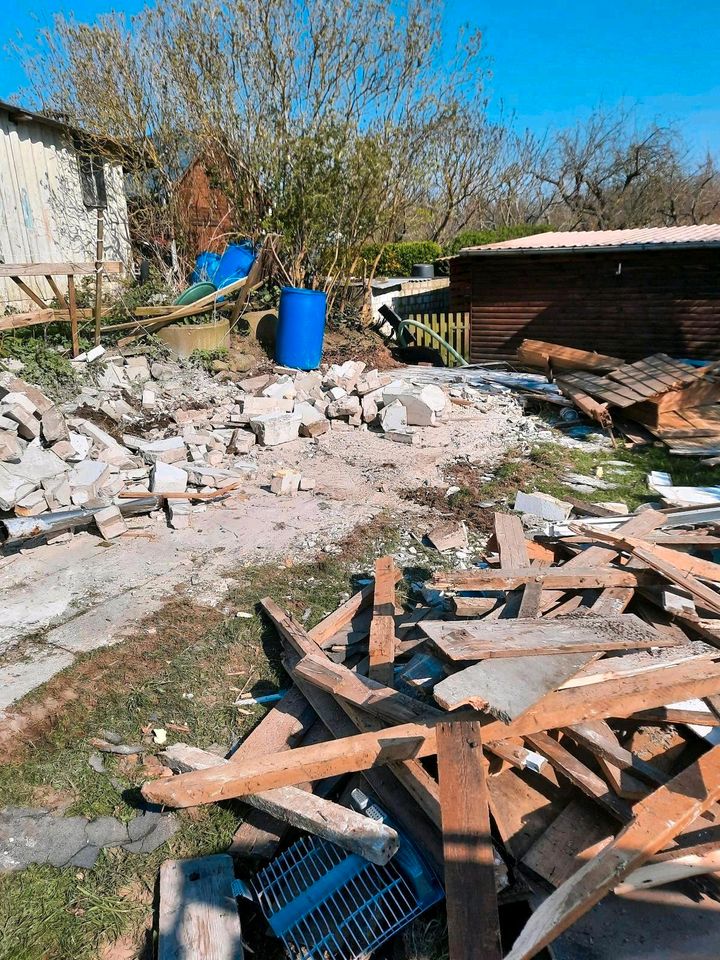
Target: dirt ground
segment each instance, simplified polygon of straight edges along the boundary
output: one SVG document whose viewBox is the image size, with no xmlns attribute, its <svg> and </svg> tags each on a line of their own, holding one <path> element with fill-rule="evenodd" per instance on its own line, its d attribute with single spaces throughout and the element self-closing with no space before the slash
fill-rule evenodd
<svg viewBox="0 0 720 960">
<path fill-rule="evenodd" d="M 211 604 L 227 592 L 226 572 L 245 563 L 259 563 L 275 558 L 282 564 L 319 549 L 332 552 L 339 539 L 355 526 L 387 511 L 409 525 L 420 522 L 421 505 L 400 495 L 404 489 L 435 486 L 443 481 L 443 468 L 458 460 L 487 465 L 490 472 L 518 437 L 542 431 L 542 423 L 524 416 L 514 399 L 489 397 L 482 410 L 449 406 L 446 420 L 437 427 L 418 429 L 416 445 L 396 444 L 380 434 L 342 424 L 317 440 L 302 439 L 270 449 L 256 449 L 258 475 L 240 492 L 196 515 L 192 530 L 170 530 L 161 515 L 145 529 L 135 530 L 108 544 L 91 532 L 77 533 L 70 543 L 30 547 L 0 559 L 0 593 L 3 597 L 3 616 L 0 625 L 0 717 L 19 699 L 91 650 L 121 641 L 145 617 L 180 589 L 197 602 Z M 276 497 L 267 488 L 272 473 L 283 467 L 293 467 L 316 481 L 316 491 L 291 497 Z"/>
</svg>

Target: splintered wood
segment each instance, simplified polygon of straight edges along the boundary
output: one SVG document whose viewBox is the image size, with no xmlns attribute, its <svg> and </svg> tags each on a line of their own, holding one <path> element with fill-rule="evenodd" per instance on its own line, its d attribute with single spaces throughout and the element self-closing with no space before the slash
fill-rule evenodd
<svg viewBox="0 0 720 960">
<path fill-rule="evenodd" d="M 556 383 L 561 392 L 589 417 L 608 429 L 613 427 L 612 409 L 625 420 L 618 424 L 623 433 L 635 442 L 643 442 L 626 420 L 637 422 L 668 445 L 673 454 L 714 456 L 720 447 L 720 363 L 695 366 L 660 353 L 632 363 L 550 343 L 527 340 L 521 343 L 517 352 L 517 359 L 528 366 L 544 368 L 550 377 L 555 370 L 560 371 Z"/>
<path fill-rule="evenodd" d="M 167 807 L 187 807 L 239 798 L 251 808 L 230 850 L 243 858 L 271 857 L 288 830 L 309 832 L 376 864 L 402 863 L 395 850 L 409 842 L 445 885 L 450 959 L 501 958 L 501 933 L 509 960 L 530 960 L 612 890 L 621 895 L 673 881 L 700 877 L 707 890 L 720 879 L 720 747 L 711 747 L 720 721 L 720 565 L 711 558 L 717 532 L 685 510 L 681 527 L 674 513 L 648 510 L 596 530 L 588 516 L 571 526 L 572 536 L 528 540 L 518 517 L 498 514 L 484 565 L 434 573 L 431 583 L 448 593 L 445 608 L 412 606 L 402 615 L 395 596 L 399 573 L 390 556 L 377 558 L 373 582 L 308 631 L 269 597 L 259 605 L 283 644 L 285 666 L 294 686 L 226 759 L 185 744 L 170 746 L 161 757 L 177 774 L 144 783 L 144 798 Z M 628 366 L 621 378 L 599 357 L 591 374 L 575 366 L 577 357 L 563 356 L 557 366 L 567 376 L 607 380 L 605 396 L 660 396 L 658 382 L 682 391 L 702 380 L 663 361 Z M 369 820 L 349 806 L 348 774 L 385 810 L 390 823 Z M 535 908 L 522 932 L 497 905 L 523 899 Z"/>
</svg>

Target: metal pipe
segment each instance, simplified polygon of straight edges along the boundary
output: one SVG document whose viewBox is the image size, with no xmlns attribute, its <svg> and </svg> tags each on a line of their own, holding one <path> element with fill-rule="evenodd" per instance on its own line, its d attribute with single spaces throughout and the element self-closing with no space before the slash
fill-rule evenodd
<svg viewBox="0 0 720 960">
<path fill-rule="evenodd" d="M 93 508 L 78 508 L 71 510 L 51 512 L 40 515 L 27 517 L 13 517 L 0 519 L 0 544 L 10 545 L 36 538 L 92 525 L 95 513 L 106 507 L 102 506 Z M 146 497 L 140 499 L 119 503 L 118 508 L 124 517 L 149 512 L 160 507 L 161 500 L 156 497 Z"/>
</svg>

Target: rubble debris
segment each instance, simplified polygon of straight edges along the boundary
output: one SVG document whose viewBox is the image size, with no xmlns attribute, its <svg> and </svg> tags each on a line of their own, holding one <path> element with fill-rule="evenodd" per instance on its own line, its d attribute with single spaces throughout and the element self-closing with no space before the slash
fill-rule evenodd
<svg viewBox="0 0 720 960">
<path fill-rule="evenodd" d="M 571 523 L 567 534 L 542 535 L 543 561 L 531 563 L 537 545 L 514 515 L 496 515 L 493 549 L 482 566 L 433 573 L 431 584 L 446 600 L 433 608 L 413 607 L 411 629 L 401 629 L 396 590 L 399 573 L 390 556 L 376 560 L 375 580 L 309 632 L 268 597 L 260 605 L 284 644 L 286 668 L 295 684 L 233 756 L 185 765 L 174 778 L 148 781 L 141 790 L 147 800 L 178 808 L 288 789 L 290 802 L 272 807 L 273 818 L 298 823 L 293 790 L 304 783 L 362 771 L 402 842 L 405 834 L 445 881 L 450 943 L 477 941 L 477 912 L 483 917 L 483 951 L 497 957 L 504 891 L 524 889 L 533 914 L 507 956 L 529 960 L 613 888 L 635 889 L 647 874 L 658 881 L 682 874 L 684 850 L 706 844 L 692 862 L 706 884 L 714 884 L 720 835 L 713 825 L 720 799 L 720 750 L 702 737 L 718 720 L 711 707 L 720 693 L 720 565 L 702 555 L 703 536 L 712 531 L 700 507 L 682 512 L 692 538 L 683 540 L 675 514 L 649 509 L 616 520 L 613 532 L 594 516 Z M 624 736 L 641 723 L 648 732 L 675 722 L 681 750 L 674 755 L 674 778 Z M 309 730 L 314 712 L 330 733 L 331 740 L 300 740 L 298 730 Z M 558 889 L 541 905 L 531 892 L 539 875 Z M 678 590 L 695 605 L 674 605 L 672 623 L 666 610 L 668 592 Z M 439 784 L 422 758 L 438 756 Z M 501 845 L 494 850 L 488 811 L 492 813 Z M 459 843 L 471 846 L 473 857 L 453 853 Z M 372 615 L 361 628 L 358 614 L 371 608 Z M 709 810 L 713 819 L 695 821 Z M 448 591 L 456 594 L 453 614 Z"/>
<path fill-rule="evenodd" d="M 435 527 L 426 534 L 428 540 L 433 547 L 441 552 L 448 550 L 466 550 L 468 546 L 468 540 L 467 527 L 463 521 L 449 521 Z"/>
<path fill-rule="evenodd" d="M 571 503 L 559 499 L 549 494 L 536 492 L 528 493 L 517 490 L 514 509 L 518 512 L 531 515 L 549 521 L 562 522 L 568 519 L 572 511 L 573 507 Z"/>
</svg>

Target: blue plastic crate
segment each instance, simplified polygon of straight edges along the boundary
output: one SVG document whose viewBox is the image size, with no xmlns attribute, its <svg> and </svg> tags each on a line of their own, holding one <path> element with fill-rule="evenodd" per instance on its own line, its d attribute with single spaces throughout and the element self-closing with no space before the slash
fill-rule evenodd
<svg viewBox="0 0 720 960">
<path fill-rule="evenodd" d="M 273 932 L 282 939 L 290 956 L 296 960 L 357 960 L 364 957 L 443 897 L 442 887 L 406 837 L 401 837 L 399 850 L 389 863 L 380 867 L 321 838 L 307 837 L 294 844 L 256 875 L 252 883 L 252 890 Z"/>
</svg>

